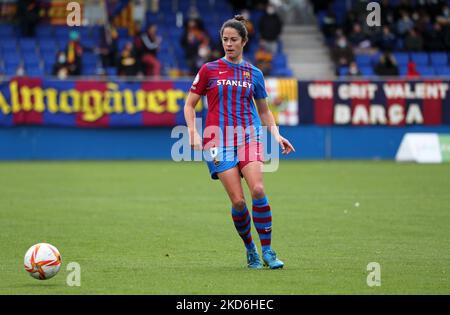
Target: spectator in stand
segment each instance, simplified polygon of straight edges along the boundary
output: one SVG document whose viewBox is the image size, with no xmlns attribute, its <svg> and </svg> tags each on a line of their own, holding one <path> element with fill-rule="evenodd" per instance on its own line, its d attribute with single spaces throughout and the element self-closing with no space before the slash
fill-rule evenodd
<svg viewBox="0 0 450 315">
<path fill-rule="evenodd" d="M 444 5 L 442 9 L 441 14 L 438 15 L 436 19 L 437 23 L 441 25 L 442 29 L 444 45 L 445 45 L 446 49 L 450 50 L 450 9 L 448 5 Z"/>
<path fill-rule="evenodd" d="M 433 21 L 435 20 L 436 16 L 438 16 L 441 11 L 442 6 L 448 1 L 446 0 L 416 0 L 416 4 L 418 8 L 424 12 L 427 12 L 430 16 Z"/>
<path fill-rule="evenodd" d="M 347 12 L 343 25 L 343 32 L 348 35 L 351 34 L 355 24 L 358 23 L 358 17 L 354 10 L 351 10 Z"/>
<path fill-rule="evenodd" d="M 384 76 L 398 76 L 399 72 L 396 60 L 394 56 L 388 51 L 385 51 L 380 57 L 379 61 L 375 67 L 374 71 L 377 75 Z"/>
<path fill-rule="evenodd" d="M 98 50 L 101 60 L 102 66 L 104 69 L 110 67 L 115 67 L 116 65 L 118 54 L 118 42 L 119 38 L 117 30 L 113 27 L 104 26 L 102 31 L 102 35 L 100 46 Z"/>
<path fill-rule="evenodd" d="M 323 31 L 326 38 L 328 38 L 332 37 L 335 33 L 337 29 L 337 19 L 336 15 L 333 10 L 331 4 L 326 14 L 323 19 L 323 23 L 322 30 Z"/>
<path fill-rule="evenodd" d="M 240 14 L 245 18 L 246 22 L 246 26 L 248 33 L 248 40 L 245 46 L 244 47 L 244 53 L 247 53 L 252 45 L 253 45 L 253 42 L 255 34 L 255 28 L 253 23 L 251 20 L 250 10 L 244 9 Z"/>
<path fill-rule="evenodd" d="M 340 36 L 336 41 L 336 43 L 332 50 L 332 57 L 334 62 L 336 66 L 336 72 L 338 75 L 338 69 L 341 67 L 348 67 L 350 64 L 354 59 L 354 53 L 352 48 L 348 43 L 347 39 L 344 35 L 340 35 Z"/>
<path fill-rule="evenodd" d="M 37 0 L 19 0 L 17 4 L 17 17 L 19 24 L 21 36 L 28 37 L 35 37 L 35 28 L 40 19 L 39 14 L 39 8 Z"/>
<path fill-rule="evenodd" d="M 261 40 L 260 39 L 260 43 L 254 57 L 255 61 L 255 66 L 260 69 L 263 73 L 265 75 L 269 75 L 272 70 L 272 64 L 273 54 L 267 50 L 267 47 L 263 44 Z"/>
<path fill-rule="evenodd" d="M 411 18 L 408 13 L 408 12 L 403 10 L 400 14 L 401 17 L 400 18 L 397 22 L 396 27 L 397 25 L 397 33 L 400 37 L 404 38 L 406 36 L 410 29 L 414 28 L 414 24 Z"/>
<path fill-rule="evenodd" d="M 136 53 L 139 60 L 143 67 L 143 71 L 146 76 L 160 76 L 161 68 L 161 64 L 157 58 L 157 54 L 160 48 L 161 38 L 157 34 L 157 26 L 154 24 L 150 24 L 145 32 L 143 32 L 136 37 L 135 41 Z"/>
<path fill-rule="evenodd" d="M 419 14 L 419 17 L 415 24 L 416 31 L 422 36 L 431 29 L 432 29 L 433 25 L 431 22 L 431 20 L 430 15 L 425 12 L 423 12 Z"/>
<path fill-rule="evenodd" d="M 441 12 L 436 18 L 436 21 L 444 27 L 446 26 L 450 26 L 450 8 L 448 5 L 444 5 Z"/>
<path fill-rule="evenodd" d="M 66 57 L 69 73 L 69 75 L 74 76 L 81 75 L 82 68 L 82 64 L 83 48 L 78 40 L 80 39 L 78 31 L 71 31 L 69 35 L 69 41 L 67 45 L 66 52 Z"/>
<path fill-rule="evenodd" d="M 417 32 L 414 28 L 409 31 L 409 32 L 404 41 L 404 49 L 407 51 L 419 51 L 423 50 L 423 40 L 421 36 L 417 33 Z"/>
<path fill-rule="evenodd" d="M 371 46 L 371 42 L 369 38 L 363 32 L 360 24 L 359 23 L 355 23 L 353 27 L 353 30 L 349 37 L 349 41 L 355 50 L 357 50 L 361 52 L 370 48 Z"/>
<path fill-rule="evenodd" d="M 355 61 L 351 61 L 353 62 L 350 62 L 347 75 L 350 76 L 361 76 L 361 73 L 359 68 L 356 62 Z"/>
<path fill-rule="evenodd" d="M 69 74 L 69 67 L 68 65 L 65 51 L 59 51 L 56 55 L 56 60 L 52 68 L 52 75 L 57 77 L 60 79 L 66 79 Z"/>
<path fill-rule="evenodd" d="M 185 51 L 185 55 L 188 66 L 190 70 L 190 74 L 193 75 L 197 73 L 203 63 L 210 59 L 210 53 L 211 51 L 209 47 L 210 43 L 210 40 L 201 23 L 198 19 L 191 19 L 186 23 L 184 32 L 181 39 L 181 44 Z"/>
<path fill-rule="evenodd" d="M 118 65 L 117 74 L 120 76 L 136 76 L 138 73 L 138 62 L 135 49 L 132 42 L 127 42 L 124 47 L 120 54 Z"/>
<path fill-rule="evenodd" d="M 283 24 L 279 16 L 276 11 L 275 6 L 268 4 L 265 13 L 261 17 L 259 23 L 259 30 L 263 45 L 266 46 L 266 50 L 273 54 L 276 54 L 278 50 L 278 40 L 283 28 Z"/>
<path fill-rule="evenodd" d="M 394 11 L 393 11 L 391 6 L 390 5 L 389 0 L 382 0 L 380 4 L 381 16 L 381 25 L 392 25 L 396 22 L 395 21 Z"/>
<path fill-rule="evenodd" d="M 442 26 L 438 23 L 437 22 L 433 24 L 433 28 L 425 34 L 425 46 L 426 50 L 431 51 L 441 51 L 445 50 L 444 38 L 442 30 Z"/>
<path fill-rule="evenodd" d="M 399 4 L 396 7 L 395 5 L 394 16 L 396 20 L 400 20 L 402 17 L 404 12 L 405 13 L 406 13 L 409 17 L 413 10 L 413 6 L 411 4 L 411 0 L 400 0 Z"/>
<path fill-rule="evenodd" d="M 413 61 L 409 61 L 407 65 L 407 70 L 406 77 L 411 79 L 418 78 L 420 77 L 420 73 L 417 71 L 416 67 L 416 63 Z"/>
<path fill-rule="evenodd" d="M 389 26 L 385 25 L 384 27 L 383 25 L 382 31 L 377 42 L 378 47 L 382 50 L 387 50 L 391 51 L 395 50 L 396 44 L 396 38 L 394 34 L 390 30 Z"/>
</svg>

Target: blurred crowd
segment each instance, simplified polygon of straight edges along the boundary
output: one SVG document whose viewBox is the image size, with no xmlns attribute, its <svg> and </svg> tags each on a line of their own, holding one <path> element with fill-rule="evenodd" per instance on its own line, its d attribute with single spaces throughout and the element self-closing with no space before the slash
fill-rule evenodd
<svg viewBox="0 0 450 315">
<path fill-rule="evenodd" d="M 137 22 L 130 38 L 124 45 L 120 45 L 120 39 L 117 29 L 110 23 L 102 27 L 101 41 L 97 44 L 90 47 L 84 44 L 81 34 L 76 31 L 69 32 L 69 40 L 66 47 L 57 52 L 51 74 L 60 78 L 82 75 L 83 57 L 86 51 L 97 55 L 101 61 L 102 70 L 115 68 L 118 76 L 150 76 L 157 77 L 163 75 L 161 61 L 158 57 L 163 40 L 169 40 L 158 35 L 158 25 L 153 23 L 144 23 L 144 28 Z M 270 1 L 236 1 L 230 0 L 229 4 L 233 7 L 233 12 L 244 15 L 248 19 L 249 42 L 245 48 L 245 57 L 249 59 L 268 76 L 272 70 L 272 62 L 279 49 L 278 42 L 282 31 L 283 23 L 277 12 L 277 7 Z M 204 63 L 223 57 L 223 51 L 218 34 L 209 34 L 199 13 L 193 6 L 184 18 L 183 29 L 180 41 L 187 67 L 182 75 L 195 75 Z M 31 37 L 35 36 L 34 30 L 39 22 L 39 17 L 36 0 L 19 0 L 17 16 L 17 22 L 22 37 Z M 255 10 L 259 10 L 258 20 L 253 22 L 251 14 Z M 17 70 L 17 74 L 26 74 L 25 68 Z"/>
<path fill-rule="evenodd" d="M 399 71 L 395 57 L 392 52 L 440 52 L 450 51 L 450 9 L 446 0 L 400 0 L 396 1 L 384 0 L 380 1 L 381 13 L 381 27 L 367 26 L 366 19 L 368 13 L 366 1 L 360 1 L 360 5 L 356 5 L 347 13 L 343 19 L 338 19 L 334 10 L 332 0 L 318 0 L 313 2 L 316 13 L 324 12 L 321 21 L 321 28 L 331 49 L 332 56 L 338 74 L 340 67 L 349 67 L 348 75 L 361 75 L 355 60 L 355 54 L 368 54 L 380 52 L 378 62 L 374 67 L 374 73 L 378 75 L 398 75 Z M 418 75 L 414 62 L 410 61 L 407 75 L 414 76 Z"/>
</svg>

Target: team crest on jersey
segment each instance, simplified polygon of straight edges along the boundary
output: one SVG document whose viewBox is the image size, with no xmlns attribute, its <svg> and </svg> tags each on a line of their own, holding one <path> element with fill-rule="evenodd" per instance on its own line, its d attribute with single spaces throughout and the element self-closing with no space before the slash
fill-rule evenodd
<svg viewBox="0 0 450 315">
<path fill-rule="evenodd" d="M 243 75 L 245 77 L 243 78 L 250 79 L 250 72 L 246 71 L 243 71 Z"/>
</svg>

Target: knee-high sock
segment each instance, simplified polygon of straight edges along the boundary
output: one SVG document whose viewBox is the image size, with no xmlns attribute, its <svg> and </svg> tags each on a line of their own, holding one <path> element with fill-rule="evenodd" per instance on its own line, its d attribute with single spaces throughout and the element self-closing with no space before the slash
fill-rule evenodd
<svg viewBox="0 0 450 315">
<path fill-rule="evenodd" d="M 272 216 L 270 206 L 266 196 L 262 197 L 264 198 L 258 199 L 253 199 L 253 212 L 252 210 L 253 221 L 260 238 L 262 249 L 264 251 L 271 249 L 271 243 L 272 221 Z"/>
<path fill-rule="evenodd" d="M 239 211 L 233 208 L 232 209 L 232 215 L 233 221 L 237 231 L 244 242 L 244 244 L 247 249 L 251 249 L 255 247 L 251 234 L 251 221 L 250 214 L 247 208 L 247 207 L 241 211 Z"/>
</svg>

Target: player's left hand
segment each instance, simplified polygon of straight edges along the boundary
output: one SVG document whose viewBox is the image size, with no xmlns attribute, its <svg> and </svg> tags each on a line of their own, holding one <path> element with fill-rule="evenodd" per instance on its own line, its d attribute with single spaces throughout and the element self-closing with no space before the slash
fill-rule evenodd
<svg viewBox="0 0 450 315">
<path fill-rule="evenodd" d="M 295 150 L 291 143 L 285 138 L 280 135 L 278 139 L 277 140 L 279 143 L 282 150 L 282 154 L 288 154 L 292 151 L 295 152 Z"/>
</svg>

